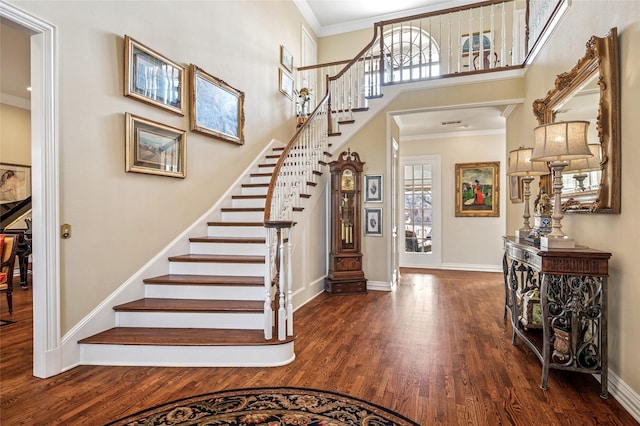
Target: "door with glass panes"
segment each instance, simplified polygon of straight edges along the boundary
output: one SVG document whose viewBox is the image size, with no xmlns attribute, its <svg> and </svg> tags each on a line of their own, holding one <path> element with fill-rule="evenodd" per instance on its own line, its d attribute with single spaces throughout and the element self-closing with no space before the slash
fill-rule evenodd
<svg viewBox="0 0 640 426">
<path fill-rule="evenodd" d="M 401 210 L 399 220 L 403 222 L 397 226 L 399 235 L 398 241 L 401 267 L 436 267 L 441 265 L 440 222 L 440 201 L 439 156 L 424 156 L 422 157 L 403 157 L 400 162 L 401 186 L 399 206 Z"/>
</svg>

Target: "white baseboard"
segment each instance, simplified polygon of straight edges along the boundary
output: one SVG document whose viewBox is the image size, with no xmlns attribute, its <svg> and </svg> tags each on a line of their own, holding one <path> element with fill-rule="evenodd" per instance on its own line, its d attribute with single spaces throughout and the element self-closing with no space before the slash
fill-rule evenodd
<svg viewBox="0 0 640 426">
<path fill-rule="evenodd" d="M 623 381 L 622 381 L 618 375 L 609 370 L 608 375 L 608 388 L 610 393 L 631 415 L 634 419 L 640 423 L 640 395 L 636 392 Z"/>
</svg>

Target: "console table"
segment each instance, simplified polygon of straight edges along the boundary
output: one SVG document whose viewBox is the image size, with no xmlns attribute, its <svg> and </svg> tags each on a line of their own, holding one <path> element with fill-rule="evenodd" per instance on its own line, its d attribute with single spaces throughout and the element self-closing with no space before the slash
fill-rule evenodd
<svg viewBox="0 0 640 426">
<path fill-rule="evenodd" d="M 537 246 L 516 237 L 504 237 L 504 250 L 503 265 L 505 293 L 504 320 L 510 312 L 513 331 L 512 342 L 515 346 L 517 336 L 530 347 L 542 364 L 541 389 L 547 389 L 549 369 L 560 369 L 599 375 L 601 383 L 601 398 L 607 398 L 607 286 L 609 253 L 584 247 L 569 249 L 552 249 L 542 250 Z"/>
</svg>

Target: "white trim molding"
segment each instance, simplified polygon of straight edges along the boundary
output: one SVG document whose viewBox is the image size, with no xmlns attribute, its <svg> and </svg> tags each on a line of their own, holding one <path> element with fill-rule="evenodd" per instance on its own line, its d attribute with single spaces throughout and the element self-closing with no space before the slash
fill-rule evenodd
<svg viewBox="0 0 640 426">
<path fill-rule="evenodd" d="M 31 82 L 33 90 L 31 96 L 31 130 L 32 150 L 33 246 L 33 319 L 34 325 L 33 374 L 37 377 L 46 378 L 61 372 L 60 355 L 60 256 L 58 232 L 59 226 L 59 131 L 57 107 L 58 103 L 58 70 L 57 29 L 54 25 L 40 19 L 5 2 L 0 2 L 0 17 L 8 20 L 22 27 L 31 34 Z"/>
</svg>

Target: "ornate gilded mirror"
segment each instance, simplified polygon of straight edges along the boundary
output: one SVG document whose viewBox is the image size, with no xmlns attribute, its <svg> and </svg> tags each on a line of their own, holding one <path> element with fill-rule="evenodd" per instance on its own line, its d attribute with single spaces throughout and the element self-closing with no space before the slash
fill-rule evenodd
<svg viewBox="0 0 640 426">
<path fill-rule="evenodd" d="M 569 164 L 563 176 L 562 206 L 565 213 L 620 213 L 620 129 L 618 51 L 617 28 L 613 27 L 606 37 L 592 37 L 586 45 L 586 52 L 571 71 L 556 76 L 555 87 L 550 90 L 545 98 L 534 101 L 533 111 L 540 125 L 558 121 L 585 120 L 590 122 L 589 140 L 595 160 Z M 547 176 L 542 176 L 540 186 L 551 195 L 551 179 Z"/>
</svg>

